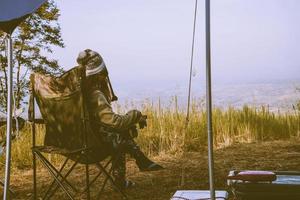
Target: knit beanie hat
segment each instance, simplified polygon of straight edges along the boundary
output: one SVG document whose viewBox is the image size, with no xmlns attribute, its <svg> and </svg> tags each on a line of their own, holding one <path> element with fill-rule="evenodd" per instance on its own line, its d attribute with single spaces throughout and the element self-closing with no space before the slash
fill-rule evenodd
<svg viewBox="0 0 300 200">
<path fill-rule="evenodd" d="M 91 50 L 92 49 L 87 49 L 81 52 L 80 52 L 77 58 L 77 63 L 86 67 L 86 76 L 90 76 L 96 74 L 105 72 L 106 74 L 107 72 L 106 66 L 102 58 L 99 53 L 96 52 Z"/>
<path fill-rule="evenodd" d="M 114 93 L 108 74 L 108 72 L 106 68 L 106 66 L 102 58 L 99 53 L 96 52 L 91 50 L 92 49 L 87 49 L 81 52 L 80 52 L 77 58 L 77 63 L 80 65 L 85 66 L 86 74 L 87 77 L 90 76 L 101 73 L 103 73 L 107 75 L 106 77 L 106 81 L 109 92 L 109 93 L 108 97 L 110 101 L 114 101 L 118 100 L 118 98 Z"/>
</svg>

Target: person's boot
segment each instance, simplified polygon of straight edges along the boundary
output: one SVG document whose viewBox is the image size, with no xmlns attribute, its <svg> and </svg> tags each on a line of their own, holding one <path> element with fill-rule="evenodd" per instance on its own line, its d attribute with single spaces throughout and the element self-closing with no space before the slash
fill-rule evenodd
<svg viewBox="0 0 300 200">
<path fill-rule="evenodd" d="M 152 161 L 142 152 L 137 144 L 133 141 L 129 141 L 128 150 L 131 155 L 136 161 L 136 163 L 140 171 L 155 171 L 164 169 L 162 166 Z"/>
<path fill-rule="evenodd" d="M 136 184 L 132 181 L 126 180 L 126 161 L 125 154 L 120 154 L 118 158 L 115 158 L 117 159 L 113 161 L 114 168 L 112 174 L 114 178 L 114 181 L 117 187 L 122 190 L 131 188 L 132 187 Z"/>
<path fill-rule="evenodd" d="M 136 159 L 136 163 L 137 165 L 141 172 L 142 171 L 156 171 L 164 169 L 162 166 L 152 161 L 148 158 L 141 152 L 144 155 L 137 156 L 139 157 L 134 159 Z"/>
<path fill-rule="evenodd" d="M 156 171 L 164 169 L 162 166 L 152 161 L 147 158 L 145 159 L 140 159 L 136 160 L 136 163 L 140 170 L 141 171 L 143 172 L 148 171 Z"/>
<path fill-rule="evenodd" d="M 124 179 L 115 179 L 116 186 L 120 189 L 122 190 L 129 189 L 135 186 L 135 183 L 132 181 Z"/>
</svg>

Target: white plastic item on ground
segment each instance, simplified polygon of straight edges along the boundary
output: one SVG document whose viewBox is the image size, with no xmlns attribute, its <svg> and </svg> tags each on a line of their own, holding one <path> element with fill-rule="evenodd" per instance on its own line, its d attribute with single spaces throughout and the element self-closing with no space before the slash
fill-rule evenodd
<svg viewBox="0 0 300 200">
<path fill-rule="evenodd" d="M 210 191 L 208 190 L 178 190 L 180 191 L 176 191 L 176 192 L 170 200 L 210 200 Z M 222 191 L 216 190 L 218 191 L 215 191 L 216 200 L 227 200 L 228 198 L 228 194 L 226 191 Z"/>
</svg>

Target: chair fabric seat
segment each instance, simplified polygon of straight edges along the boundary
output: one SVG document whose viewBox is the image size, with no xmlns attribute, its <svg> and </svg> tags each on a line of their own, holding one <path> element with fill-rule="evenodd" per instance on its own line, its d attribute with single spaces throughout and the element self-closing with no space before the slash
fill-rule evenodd
<svg viewBox="0 0 300 200">
<path fill-rule="evenodd" d="M 31 149 L 36 150 L 37 150 L 44 153 L 54 154 L 58 154 L 65 155 L 65 156 L 77 154 L 87 149 L 84 148 L 75 150 L 70 150 L 63 148 L 61 148 L 53 146 L 36 146 Z"/>
<path fill-rule="evenodd" d="M 108 151 L 104 151 L 106 150 L 100 147 L 96 149 L 87 148 L 83 148 L 74 150 L 69 150 L 65 148 L 63 148 L 52 146 L 36 146 L 31 148 L 34 151 L 38 151 L 43 153 L 52 154 L 57 154 L 62 155 L 69 158 L 70 159 L 78 162 L 82 164 L 92 164 L 100 162 L 104 160 L 112 154 Z"/>
</svg>

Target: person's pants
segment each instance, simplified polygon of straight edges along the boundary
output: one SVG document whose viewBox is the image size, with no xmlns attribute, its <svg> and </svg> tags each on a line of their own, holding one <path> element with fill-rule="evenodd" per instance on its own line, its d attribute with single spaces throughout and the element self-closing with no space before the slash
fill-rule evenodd
<svg viewBox="0 0 300 200">
<path fill-rule="evenodd" d="M 116 180 L 121 181 L 125 181 L 126 175 L 126 156 L 124 152 L 120 153 L 119 153 L 118 157 L 114 158 L 113 163 L 112 163 L 114 167 L 113 172 L 113 176 L 115 179 Z"/>
<path fill-rule="evenodd" d="M 136 152 L 140 152 L 140 148 L 139 147 L 133 139 L 126 139 L 119 145 L 121 145 L 117 152 L 114 153 L 115 157 L 113 160 L 114 169 L 113 171 L 113 175 L 116 180 L 118 180 L 125 181 L 126 175 L 126 153 L 130 154 L 131 156 L 135 157 Z"/>
</svg>

